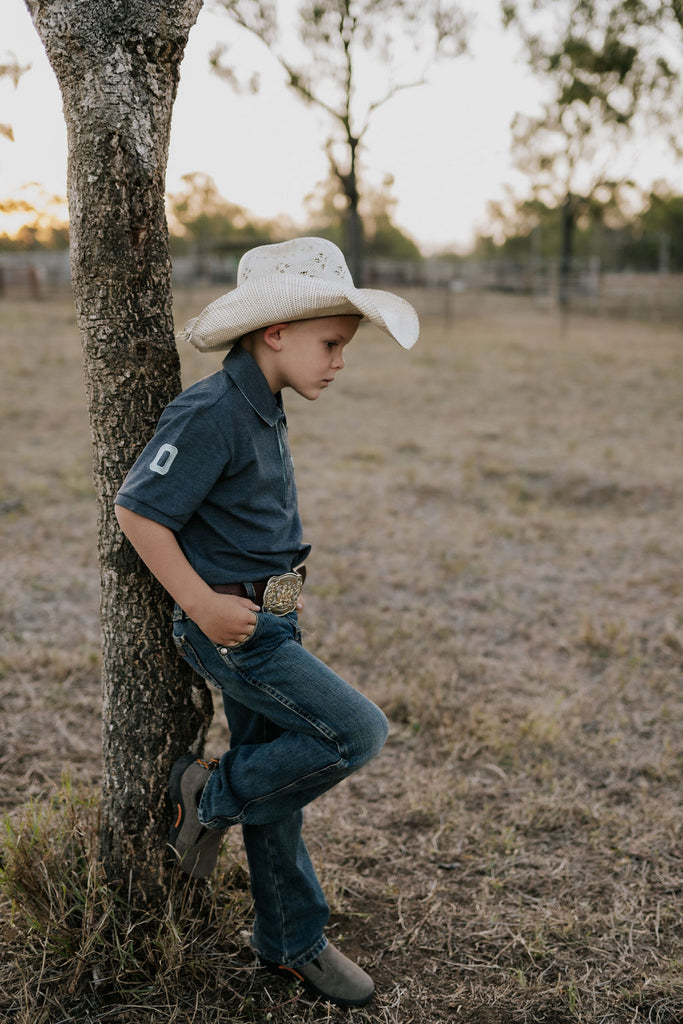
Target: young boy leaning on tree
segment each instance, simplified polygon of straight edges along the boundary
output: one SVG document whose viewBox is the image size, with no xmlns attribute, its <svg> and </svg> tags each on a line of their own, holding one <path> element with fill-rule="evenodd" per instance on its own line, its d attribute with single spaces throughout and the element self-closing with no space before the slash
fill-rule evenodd
<svg viewBox="0 0 683 1024">
<path fill-rule="evenodd" d="M 323 238 L 302 238 L 252 249 L 240 261 L 237 288 L 208 305 L 182 334 L 201 351 L 229 349 L 221 370 L 188 388 L 165 409 L 155 434 L 127 476 L 115 501 L 120 527 L 175 602 L 174 639 L 181 654 L 197 672 L 221 691 L 231 736 L 230 749 L 218 759 L 204 761 L 195 751 L 182 755 L 171 768 L 169 785 L 174 814 L 169 841 L 182 870 L 201 879 L 214 869 L 224 832 L 234 825 L 242 826 L 255 908 L 252 944 L 264 965 L 297 977 L 315 994 L 341 1006 L 363 1006 L 375 991 L 371 977 L 330 944 L 323 933 L 330 913 L 302 837 L 302 807 L 375 757 L 387 737 L 387 722 L 381 710 L 302 647 L 297 620 L 309 546 L 304 545 L 282 396 L 285 387 L 315 401 L 343 369 L 346 348 L 364 317 L 407 349 L 418 339 L 417 314 L 406 301 L 385 291 L 355 288 L 340 249 Z"/>
</svg>

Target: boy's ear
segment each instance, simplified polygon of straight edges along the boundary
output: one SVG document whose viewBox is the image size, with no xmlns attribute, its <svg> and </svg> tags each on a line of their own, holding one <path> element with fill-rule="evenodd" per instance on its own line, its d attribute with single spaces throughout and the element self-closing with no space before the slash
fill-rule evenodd
<svg viewBox="0 0 683 1024">
<path fill-rule="evenodd" d="M 283 333 L 289 324 L 286 323 L 279 323 L 265 327 L 263 336 L 265 343 L 273 350 L 278 352 L 281 351 L 283 344 Z"/>
</svg>

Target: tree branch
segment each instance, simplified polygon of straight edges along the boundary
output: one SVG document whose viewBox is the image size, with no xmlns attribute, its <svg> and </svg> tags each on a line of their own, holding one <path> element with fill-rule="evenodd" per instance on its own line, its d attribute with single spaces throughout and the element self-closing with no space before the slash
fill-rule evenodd
<svg viewBox="0 0 683 1024">
<path fill-rule="evenodd" d="M 415 81 L 398 84 L 388 91 L 385 96 L 375 101 L 369 106 L 364 126 L 359 135 L 359 139 L 363 137 L 369 126 L 369 121 L 373 113 L 400 92 L 427 84 L 427 79 L 424 77 Z"/>
</svg>

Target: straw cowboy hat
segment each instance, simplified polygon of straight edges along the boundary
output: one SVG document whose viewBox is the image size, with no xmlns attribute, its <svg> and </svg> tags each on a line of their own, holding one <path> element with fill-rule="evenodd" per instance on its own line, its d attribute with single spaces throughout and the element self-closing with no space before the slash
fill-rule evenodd
<svg viewBox="0 0 683 1024">
<path fill-rule="evenodd" d="M 239 263 L 236 288 L 212 302 L 178 334 L 179 340 L 188 341 L 201 351 L 212 351 L 230 348 L 240 337 L 256 329 L 280 322 L 348 314 L 359 315 L 374 324 L 405 348 L 410 349 L 418 338 L 419 326 L 416 312 L 408 302 L 386 291 L 355 287 L 341 250 L 331 242 L 321 238 L 310 237 L 256 247 L 245 254 Z"/>
</svg>

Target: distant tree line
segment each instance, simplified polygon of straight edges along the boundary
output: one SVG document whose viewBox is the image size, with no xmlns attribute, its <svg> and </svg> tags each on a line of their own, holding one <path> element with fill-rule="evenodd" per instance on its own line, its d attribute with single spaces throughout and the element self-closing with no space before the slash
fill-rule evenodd
<svg viewBox="0 0 683 1024">
<path fill-rule="evenodd" d="M 683 40 L 683 4 L 676 0 L 627 0 L 523 0 L 500 3 L 504 25 L 517 33 L 527 63 L 539 82 L 540 110 L 530 115 L 519 113 L 512 124 L 512 151 L 517 167 L 526 175 L 532 198 L 524 205 L 535 221 L 532 230 L 506 232 L 511 249 L 527 246 L 540 255 L 553 242 L 552 253 L 559 266 L 559 305 L 569 304 L 570 276 L 576 259 L 590 251 L 604 262 L 624 262 L 628 251 L 644 270 L 681 256 L 671 252 L 677 233 L 671 232 L 668 253 L 664 242 L 667 222 L 675 216 L 676 205 L 652 195 L 642 214 L 625 218 L 631 186 L 627 159 L 655 137 L 665 141 L 680 156 L 681 51 Z M 549 223 L 549 210 L 555 210 L 556 225 Z M 618 215 L 625 223 L 615 224 Z"/>
<path fill-rule="evenodd" d="M 516 0 L 501 0 L 501 22 L 520 39 L 520 54 L 539 81 L 539 105 L 535 111 L 518 113 L 510 129 L 513 159 L 527 181 L 524 198 L 513 200 L 512 212 L 491 205 L 490 234 L 477 239 L 475 256 L 554 260 L 559 269 L 559 302 L 568 302 L 568 276 L 576 263 L 596 256 L 605 269 L 678 270 L 681 266 L 680 200 L 661 189 L 646 197 L 636 197 L 625 157 L 657 138 L 682 153 L 679 110 L 683 97 L 683 4 L 677 0 Z M 426 81 L 435 58 L 457 59 L 468 47 L 469 18 L 456 0 L 337 0 L 321 3 L 299 0 L 295 19 L 285 27 L 278 0 L 218 0 L 226 15 L 226 34 L 238 44 L 246 33 L 259 38 L 283 72 L 283 81 L 302 101 L 326 115 L 330 133 L 321 140 L 328 158 L 329 175 L 307 199 L 307 220 L 302 226 L 285 219 L 263 220 L 220 196 L 212 180 L 199 172 L 185 177 L 182 191 L 168 199 L 172 251 L 196 257 L 232 254 L 258 243 L 294 234 L 319 233 L 343 246 L 360 284 L 364 259 L 419 260 L 419 248 L 395 223 L 391 175 L 374 190 L 363 175 L 362 156 L 367 130 L 376 112 L 400 92 Z M 68 228 L 37 216 L 14 237 L 0 236 L 0 250 L 67 247 Z M 258 89 L 258 71 L 245 78 L 233 64 L 230 43 L 217 45 L 210 59 L 214 70 L 239 91 Z M 376 95 L 359 98 L 359 74 L 369 64 L 373 67 Z M 24 70 L 14 58 L 0 65 L 0 73 L 18 78 Z M 11 138 L 11 127 L 0 125 L 0 130 Z"/>
<path fill-rule="evenodd" d="M 587 206 L 577 218 L 572 247 L 572 266 L 585 265 L 594 260 L 603 271 L 621 271 L 683 273 L 683 196 L 655 192 L 647 196 L 645 208 L 627 220 L 610 204 L 595 203 Z M 557 263 L 561 252 L 563 226 L 556 207 L 549 206 L 538 200 L 521 201 L 507 212 L 500 205 L 491 209 L 492 231 L 478 237 L 471 257 L 480 260 L 504 260 L 523 265 Z"/>
<path fill-rule="evenodd" d="M 285 217 L 270 219 L 259 218 L 222 196 L 212 178 L 204 173 L 196 172 L 183 176 L 181 190 L 167 196 L 171 252 L 175 255 L 192 255 L 199 263 L 207 257 L 239 255 L 252 246 L 304 234 L 313 234 L 328 238 L 343 246 L 345 210 L 332 176 L 319 184 L 305 202 L 308 217 L 302 226 Z M 418 260 L 422 258 L 417 244 L 393 222 L 396 200 L 392 193 L 393 179 L 387 175 L 381 188 L 365 190 L 360 206 L 364 223 L 365 253 L 371 259 Z M 21 212 L 34 213 L 34 219 L 24 225 L 12 236 L 0 233 L 0 251 L 35 251 L 43 249 L 67 249 L 69 244 L 68 224 L 32 207 L 28 200 L 21 200 Z"/>
</svg>

